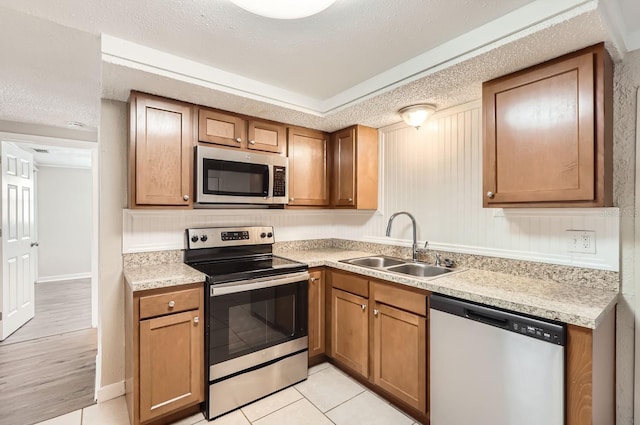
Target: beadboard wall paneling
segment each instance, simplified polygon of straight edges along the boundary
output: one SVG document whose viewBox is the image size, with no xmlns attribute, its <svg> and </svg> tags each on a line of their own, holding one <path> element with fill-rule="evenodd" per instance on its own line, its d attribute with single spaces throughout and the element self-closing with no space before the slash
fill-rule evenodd
<svg viewBox="0 0 640 425">
<path fill-rule="evenodd" d="M 381 129 L 380 194 L 379 211 L 319 210 L 217 210 L 168 211 L 125 210 L 123 216 L 123 253 L 185 248 L 184 228 L 200 226 L 273 225 L 277 241 L 323 238 L 338 238 L 406 245 L 411 246 L 411 221 L 402 215 L 395 219 L 390 239 L 385 237 L 387 221 L 391 214 L 398 211 L 407 211 L 415 215 L 418 225 L 418 240 L 422 247 L 427 240 L 431 249 L 542 262 L 615 271 L 619 271 L 619 236 L 620 214 L 618 208 L 544 209 L 482 209 L 482 126 L 480 102 L 476 101 L 437 113 L 419 130 L 399 124 Z M 568 252 L 568 237 L 565 230 L 591 230 L 596 232 L 596 254 L 578 254 Z"/>
<path fill-rule="evenodd" d="M 619 267 L 619 212 L 618 208 L 494 209 L 482 208 L 482 124 L 480 102 L 473 102 L 437 114 L 418 130 L 401 126 L 393 126 L 381 131 L 384 150 L 382 179 L 385 183 L 381 204 L 384 214 L 366 226 L 366 240 L 380 242 L 386 228 L 386 220 L 394 211 L 409 211 L 415 216 L 418 224 L 418 239 L 422 242 L 428 239 L 431 248 L 444 250 L 618 271 Z M 565 230 L 591 230 L 596 232 L 596 254 L 580 254 L 568 252 L 568 236 Z M 404 217 L 396 217 L 391 235 L 410 244 L 411 232 L 410 220 Z"/>
</svg>

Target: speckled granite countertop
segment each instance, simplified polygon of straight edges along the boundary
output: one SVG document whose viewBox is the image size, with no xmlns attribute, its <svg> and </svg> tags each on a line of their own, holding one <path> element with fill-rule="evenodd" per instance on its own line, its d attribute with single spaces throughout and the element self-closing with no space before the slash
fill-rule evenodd
<svg viewBox="0 0 640 425">
<path fill-rule="evenodd" d="M 138 291 L 169 287 L 180 285 L 204 282 L 205 278 L 204 274 L 190 267 L 183 263 L 169 263 L 167 264 L 135 265 L 129 265 L 124 268 L 124 273 L 125 279 L 134 292 Z"/>
<path fill-rule="evenodd" d="M 390 281 L 464 299 L 579 326 L 595 329 L 618 301 L 618 292 L 588 288 L 545 280 L 514 276 L 507 274 L 474 269 L 469 269 L 433 278 L 417 278 L 338 262 L 341 260 L 366 256 L 375 254 L 358 251 L 351 251 L 333 248 L 299 250 L 288 252 L 278 252 L 280 256 L 309 264 L 310 267 L 327 266 L 376 278 Z"/>
</svg>

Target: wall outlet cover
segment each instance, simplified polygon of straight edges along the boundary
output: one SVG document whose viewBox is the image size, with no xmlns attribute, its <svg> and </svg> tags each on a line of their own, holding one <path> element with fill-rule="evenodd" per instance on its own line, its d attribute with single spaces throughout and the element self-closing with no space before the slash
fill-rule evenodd
<svg viewBox="0 0 640 425">
<path fill-rule="evenodd" d="M 595 231 L 585 230 L 566 230 L 567 235 L 568 247 L 567 251 L 577 253 L 585 253 L 596 254 L 596 236 Z"/>
</svg>

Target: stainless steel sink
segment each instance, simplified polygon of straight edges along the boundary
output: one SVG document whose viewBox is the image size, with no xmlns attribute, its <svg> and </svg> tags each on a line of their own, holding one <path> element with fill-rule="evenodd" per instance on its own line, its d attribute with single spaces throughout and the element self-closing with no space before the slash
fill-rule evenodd
<svg viewBox="0 0 640 425">
<path fill-rule="evenodd" d="M 375 256 L 371 257 L 356 258 L 348 260 L 344 260 L 344 262 L 355 265 L 366 267 L 378 268 L 382 268 L 404 264 L 405 261 L 398 259 L 382 256 Z"/>
<path fill-rule="evenodd" d="M 379 255 L 376 256 L 364 257 L 342 260 L 341 262 L 363 267 L 372 268 L 385 271 L 418 277 L 433 277 L 447 273 L 452 272 L 452 269 L 436 266 L 418 262 L 413 262 L 396 258 Z"/>
<path fill-rule="evenodd" d="M 451 272 L 453 270 L 450 269 L 434 266 L 422 263 L 407 263 L 395 266 L 387 268 L 387 271 L 405 274 L 418 277 L 430 277 L 437 276 L 442 274 Z"/>
</svg>

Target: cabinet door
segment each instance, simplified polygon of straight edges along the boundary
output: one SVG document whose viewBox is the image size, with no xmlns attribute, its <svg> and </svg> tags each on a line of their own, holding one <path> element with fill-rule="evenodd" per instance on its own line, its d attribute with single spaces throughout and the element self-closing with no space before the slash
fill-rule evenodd
<svg viewBox="0 0 640 425">
<path fill-rule="evenodd" d="M 325 285 L 323 273 L 320 269 L 319 271 L 310 272 L 310 276 L 308 290 L 309 298 L 308 321 L 309 358 L 311 357 L 325 353 Z"/>
<path fill-rule="evenodd" d="M 594 54 L 590 52 L 585 54 L 485 83 L 483 87 L 483 101 L 485 136 L 483 155 L 484 161 L 484 206 L 515 203 L 590 201 L 595 199 L 595 178 L 596 158 L 595 139 Z"/>
<path fill-rule="evenodd" d="M 331 322 L 332 332 L 332 339 L 331 354 L 332 358 L 338 361 L 364 377 L 368 378 L 368 324 L 367 299 L 333 288 L 332 293 L 332 318 Z"/>
<path fill-rule="evenodd" d="M 427 380 L 426 359 L 426 318 L 380 303 L 375 303 L 373 314 L 373 333 L 372 337 L 373 361 L 373 383 L 422 412 L 426 413 Z"/>
<path fill-rule="evenodd" d="M 250 149 L 276 153 L 284 153 L 286 142 L 286 134 L 285 127 L 282 125 L 254 120 L 250 120 L 248 124 L 248 143 L 247 147 Z"/>
<path fill-rule="evenodd" d="M 356 206 L 356 158 L 355 145 L 356 129 L 353 127 L 340 131 L 334 135 L 332 152 L 333 158 L 333 166 L 332 205 L 339 206 Z"/>
<path fill-rule="evenodd" d="M 246 146 L 246 122 L 238 116 L 206 109 L 199 109 L 199 141 L 203 142 L 240 148 Z"/>
<path fill-rule="evenodd" d="M 149 205 L 186 206 L 191 205 L 192 184 L 193 178 L 191 173 L 193 156 L 192 108 L 188 105 L 142 94 L 132 95 L 131 106 L 136 109 L 132 113 L 135 124 L 133 130 L 135 137 L 130 146 L 130 157 L 131 207 Z"/>
<path fill-rule="evenodd" d="M 306 129 L 290 128 L 288 136 L 288 152 L 290 176 L 289 181 L 289 206 L 329 206 L 329 187 L 327 161 L 327 134 L 320 132 Z"/>
<path fill-rule="evenodd" d="M 140 321 L 140 364 L 139 368 L 140 384 L 139 390 L 140 398 L 140 423 L 171 412 L 176 409 L 194 404 L 204 400 L 203 393 L 203 354 L 204 350 L 203 327 L 200 323 L 199 310 L 194 310 Z"/>
</svg>

